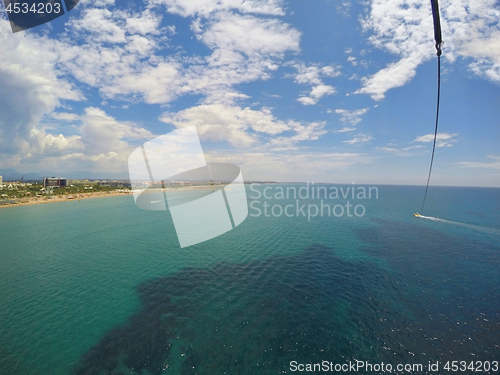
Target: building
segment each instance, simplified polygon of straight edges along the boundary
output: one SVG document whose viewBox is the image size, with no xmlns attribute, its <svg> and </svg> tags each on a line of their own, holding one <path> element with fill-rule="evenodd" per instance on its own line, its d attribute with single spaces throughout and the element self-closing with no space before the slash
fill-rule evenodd
<svg viewBox="0 0 500 375">
<path fill-rule="evenodd" d="M 97 184 L 98 186 L 111 187 L 118 187 L 122 188 L 125 187 L 130 188 L 131 186 L 131 184 L 129 180 L 100 180 L 102 181 L 98 181 Z"/>
<path fill-rule="evenodd" d="M 91 181 L 87 179 L 80 180 L 78 179 L 68 180 L 68 184 L 70 184 L 74 186 L 84 186 L 97 185 L 97 182 L 95 181 Z"/>
<path fill-rule="evenodd" d="M 3 187 L 3 178 L 4 177 L 0 176 L 0 187 Z"/>
<path fill-rule="evenodd" d="M 64 187 L 68 186 L 67 179 L 61 178 L 57 178 L 53 177 L 49 178 L 45 177 L 43 180 L 43 184 L 44 188 L 51 187 Z"/>
</svg>

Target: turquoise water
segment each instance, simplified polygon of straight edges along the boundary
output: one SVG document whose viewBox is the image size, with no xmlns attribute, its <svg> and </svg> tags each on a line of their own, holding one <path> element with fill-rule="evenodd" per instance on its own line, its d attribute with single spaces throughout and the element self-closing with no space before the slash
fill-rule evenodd
<svg viewBox="0 0 500 375">
<path fill-rule="evenodd" d="M 272 199 L 256 198 L 257 193 L 248 189 L 250 207 L 293 205 L 293 217 L 257 216 L 255 208 L 239 227 L 215 239 L 186 248 L 180 249 L 169 213 L 138 210 L 130 196 L 113 197 L 0 209 L 0 374 L 268 374 L 291 373 L 289 363 L 344 362 L 361 359 L 375 363 L 422 363 L 458 360 L 500 361 L 500 189 L 431 187 L 424 214 L 441 220 L 416 219 L 411 214 L 420 208 L 423 187 L 378 186 L 378 199 L 354 199 L 350 196 L 323 200 L 326 205 L 364 205 L 364 216 L 296 216 L 296 199 L 274 197 L 278 187 L 270 184 Z M 320 206 L 319 198 L 300 199 L 299 205 L 315 205 Z"/>
</svg>

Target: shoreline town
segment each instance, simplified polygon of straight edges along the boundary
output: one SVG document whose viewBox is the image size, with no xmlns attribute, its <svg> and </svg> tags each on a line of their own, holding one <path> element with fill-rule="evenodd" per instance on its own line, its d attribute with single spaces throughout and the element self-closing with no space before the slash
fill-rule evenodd
<svg viewBox="0 0 500 375">
<path fill-rule="evenodd" d="M 0 207 L 15 207 L 59 202 L 80 201 L 84 199 L 98 198 L 125 195 L 132 195 L 134 191 L 131 187 L 130 181 L 126 180 L 69 180 L 61 178 L 45 178 L 41 181 L 27 182 L 13 181 L 4 183 L 0 175 Z M 205 181 L 191 182 L 173 181 L 166 185 L 146 183 L 144 183 L 144 187 L 151 192 L 157 188 L 168 191 L 177 190 L 193 190 L 214 188 L 220 186 L 222 182 L 216 181 L 211 182 Z"/>
</svg>

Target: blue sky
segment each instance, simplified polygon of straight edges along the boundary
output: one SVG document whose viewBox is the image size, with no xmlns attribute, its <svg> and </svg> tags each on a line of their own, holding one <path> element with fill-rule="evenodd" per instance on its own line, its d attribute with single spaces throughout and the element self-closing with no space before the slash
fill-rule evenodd
<svg viewBox="0 0 500 375">
<path fill-rule="evenodd" d="M 436 60 L 430 2 L 401 0 L 344 1 L 216 0 L 153 0 L 142 2 L 102 0 L 81 2 L 71 12 L 47 24 L 13 35 L 4 11 L 0 24 L 0 113 L 0 168 L 13 168 L 23 172 L 49 170 L 61 173 L 78 170 L 127 174 L 127 159 L 133 149 L 154 137 L 185 126 L 196 125 L 208 162 L 232 162 L 242 168 L 245 179 L 261 180 L 383 184 L 425 184 L 432 145 L 436 99 Z M 444 0 L 440 2 L 443 36 L 441 116 L 432 185 L 500 186 L 500 25 L 500 10 L 494 0 Z"/>
</svg>

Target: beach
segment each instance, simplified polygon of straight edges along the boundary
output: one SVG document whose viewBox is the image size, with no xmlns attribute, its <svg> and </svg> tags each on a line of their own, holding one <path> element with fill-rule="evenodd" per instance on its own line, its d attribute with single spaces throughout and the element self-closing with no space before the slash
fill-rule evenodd
<svg viewBox="0 0 500 375">
<path fill-rule="evenodd" d="M 16 198 L 15 203 L 5 204 L 1 204 L 2 202 L 0 199 L 0 208 L 22 206 L 40 204 L 53 203 L 57 202 L 78 201 L 85 199 L 107 197 L 122 195 L 132 194 L 132 191 L 123 190 L 121 191 L 114 191 L 98 192 L 77 194 L 65 195 L 42 196 L 38 197 L 29 197 L 17 199 Z M 14 200 L 7 200 L 12 202 Z"/>
<path fill-rule="evenodd" d="M 87 192 L 79 194 L 53 195 L 33 197 L 25 197 L 13 200 L 11 199 L 0 200 L 0 208 L 24 206 L 29 205 L 53 203 L 59 202 L 78 201 L 85 199 L 108 197 L 123 195 L 131 195 L 134 191 L 123 189 L 113 191 Z M 219 188 L 224 185 L 215 184 L 211 185 L 182 186 L 173 188 L 166 188 L 165 191 L 204 190 L 214 188 Z M 154 190 L 145 190 L 145 193 L 152 192 Z M 10 203 L 2 203 L 4 202 L 12 202 Z"/>
</svg>

